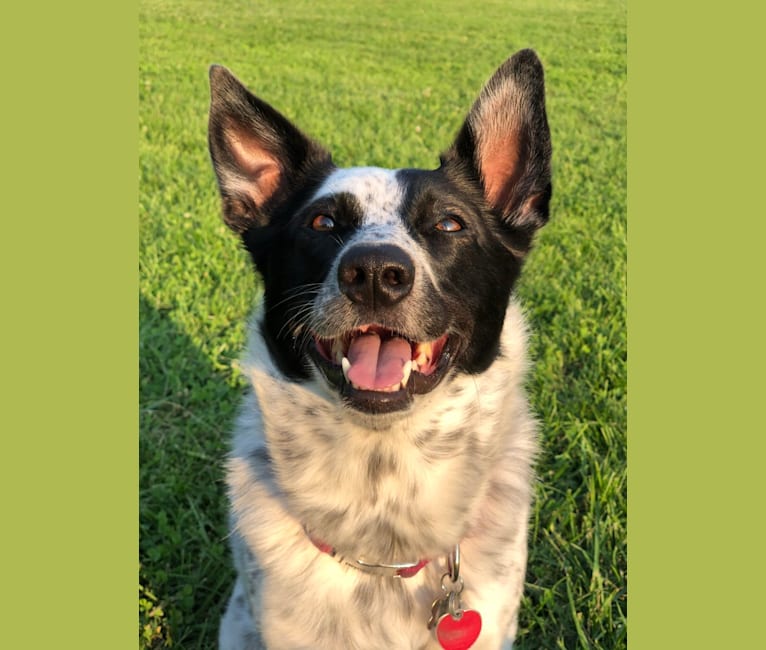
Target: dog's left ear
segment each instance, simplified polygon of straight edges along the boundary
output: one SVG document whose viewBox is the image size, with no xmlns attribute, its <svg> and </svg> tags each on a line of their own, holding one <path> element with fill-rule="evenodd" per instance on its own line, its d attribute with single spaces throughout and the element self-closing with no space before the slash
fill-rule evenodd
<svg viewBox="0 0 766 650">
<path fill-rule="evenodd" d="M 288 195 L 293 187 L 314 170 L 331 164 L 330 154 L 305 135 L 286 118 L 269 105 L 252 94 L 224 67 L 216 65 L 210 67 L 211 101 L 209 119 L 209 147 L 222 198 L 224 222 L 237 233 L 267 225 L 276 205 Z"/>
<path fill-rule="evenodd" d="M 481 183 L 487 205 L 516 233 L 514 249 L 521 249 L 522 254 L 528 249 L 535 231 L 547 222 L 549 213 L 549 201 L 552 193 L 550 164 L 551 158 L 550 134 L 545 109 L 544 75 L 541 62 L 532 50 L 522 50 L 506 61 L 489 80 L 468 115 L 452 147 L 441 157 L 444 165 L 458 164 L 463 169 L 467 167 Z"/>
</svg>

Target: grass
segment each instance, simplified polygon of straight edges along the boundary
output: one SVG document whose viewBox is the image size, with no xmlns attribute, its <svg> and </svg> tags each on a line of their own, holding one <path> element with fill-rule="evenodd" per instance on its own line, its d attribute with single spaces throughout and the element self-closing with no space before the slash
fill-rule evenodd
<svg viewBox="0 0 766 650">
<path fill-rule="evenodd" d="M 139 142 L 140 150 L 140 535 L 139 648 L 212 648 L 232 577 L 228 553 L 222 462 L 242 383 L 232 366 L 244 341 L 242 323 L 258 293 L 246 259 L 221 222 L 217 194 L 206 150 L 207 66 L 221 62 L 330 149 L 340 165 L 435 166 L 437 153 L 449 144 L 483 82 L 508 55 L 521 47 L 534 46 L 546 66 L 548 108 L 554 146 L 554 197 L 551 223 L 542 231 L 518 288 L 533 327 L 531 354 L 536 363 L 528 385 L 544 431 L 537 498 L 531 526 L 528 582 L 520 619 L 519 649 L 626 648 L 626 189 L 626 3 L 603 0 L 500 2 L 318 1 L 209 3 L 193 0 L 143 0 L 140 4 Z"/>
</svg>

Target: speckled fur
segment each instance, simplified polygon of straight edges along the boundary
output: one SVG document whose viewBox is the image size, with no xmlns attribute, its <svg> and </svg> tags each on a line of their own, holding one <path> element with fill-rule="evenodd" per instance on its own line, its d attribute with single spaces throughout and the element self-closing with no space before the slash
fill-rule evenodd
<svg viewBox="0 0 766 650">
<path fill-rule="evenodd" d="M 488 83 L 437 170 L 337 169 L 322 149 L 220 67 L 211 68 L 210 150 L 221 190 L 225 222 L 241 236 L 265 282 L 265 302 L 255 310 L 241 367 L 249 385 L 237 422 L 227 470 L 236 583 L 220 628 L 220 650 L 437 650 L 439 646 L 427 625 L 452 546 L 461 544 L 462 604 L 481 612 L 482 631 L 472 650 L 509 650 L 515 637 L 527 557 L 527 531 L 538 433 L 524 391 L 527 328 L 512 290 L 535 231 L 547 221 L 550 195 L 550 140 L 545 112 L 542 65 L 528 49 L 506 61 Z M 455 349 L 442 353 L 439 378 L 391 410 L 343 399 L 343 388 L 316 366 L 315 337 L 330 341 L 371 322 L 412 341 L 433 341 L 446 333 Z M 353 248 L 404 251 L 412 269 L 405 298 L 384 304 L 354 299 L 342 283 L 339 260 Z M 320 551 L 309 536 L 330 544 L 340 556 L 378 563 L 430 561 L 415 576 L 402 579 L 365 573 Z M 316 215 L 328 216 L 338 217 L 338 229 L 314 228 Z M 445 220 L 452 226 L 459 220 L 458 235 L 441 233 Z"/>
<path fill-rule="evenodd" d="M 480 376 L 457 375 L 446 380 L 388 431 L 359 427 L 355 414 L 328 396 L 320 380 L 303 385 L 285 380 L 271 361 L 255 319 L 243 367 L 252 387 L 239 416 L 228 473 L 235 532 L 234 552 L 240 577 L 222 628 L 222 650 L 250 650 L 262 646 L 249 644 L 256 629 L 268 649 L 309 649 L 438 648 L 426 626 L 451 544 L 460 539 L 465 590 L 462 601 L 482 614 L 483 629 L 475 650 L 499 648 L 503 640 L 515 637 L 518 606 L 525 574 L 527 521 L 531 496 L 532 464 L 536 451 L 535 425 L 523 393 L 525 328 L 519 306 L 509 306 L 503 332 L 501 357 Z M 432 558 L 430 564 L 411 579 L 393 579 L 364 574 L 321 553 L 307 537 L 304 527 L 325 533 L 350 556 L 402 560 Z M 254 623 L 250 602 L 258 612 Z"/>
</svg>

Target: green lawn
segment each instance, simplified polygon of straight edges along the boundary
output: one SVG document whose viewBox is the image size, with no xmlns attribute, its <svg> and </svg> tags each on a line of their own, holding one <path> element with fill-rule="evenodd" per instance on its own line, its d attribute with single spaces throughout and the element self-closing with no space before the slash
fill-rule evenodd
<svg viewBox="0 0 766 650">
<path fill-rule="evenodd" d="M 599 0 L 380 2 L 310 0 L 288 3 L 243 1 L 143 0 L 140 5 L 140 352 L 140 648 L 212 648 L 232 577 L 228 554 L 222 466 L 230 424 L 243 386 L 232 366 L 243 343 L 243 322 L 257 294 L 247 260 L 220 220 L 218 197 L 206 149 L 207 68 L 213 61 L 227 65 L 250 87 L 329 147 L 339 165 L 436 166 L 438 153 L 449 144 L 484 81 L 507 56 L 524 46 L 536 49 L 546 68 L 548 110 L 554 148 L 554 196 L 551 222 L 542 232 L 519 287 L 533 328 L 530 391 L 544 430 L 537 499 L 531 527 L 528 579 L 517 649 L 626 648 L 627 587 L 626 582 L 626 2 Z"/>
</svg>

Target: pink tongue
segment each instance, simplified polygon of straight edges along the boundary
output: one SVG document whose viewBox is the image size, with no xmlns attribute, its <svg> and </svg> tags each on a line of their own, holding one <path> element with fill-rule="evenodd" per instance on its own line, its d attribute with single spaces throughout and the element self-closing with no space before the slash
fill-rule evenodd
<svg viewBox="0 0 766 650">
<path fill-rule="evenodd" d="M 380 390 L 399 385 L 403 378 L 403 367 L 411 358 L 411 346 L 406 340 L 399 338 L 393 338 L 382 342 L 378 334 L 370 333 L 358 337 L 351 342 L 347 356 L 351 365 L 348 371 L 348 378 L 357 387 L 364 390 Z"/>
</svg>

